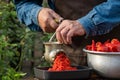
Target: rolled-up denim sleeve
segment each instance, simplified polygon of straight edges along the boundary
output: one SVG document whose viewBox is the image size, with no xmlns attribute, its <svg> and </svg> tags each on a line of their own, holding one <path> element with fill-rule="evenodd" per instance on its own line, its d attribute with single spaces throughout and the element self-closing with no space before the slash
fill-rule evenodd
<svg viewBox="0 0 120 80">
<path fill-rule="evenodd" d="M 39 26 L 37 18 L 38 16 L 38 12 L 41 10 L 42 6 L 41 7 L 42 3 L 42 0 L 14 0 L 14 2 L 15 4 L 18 17 L 18 18 L 22 23 L 26 24 L 27 28 L 28 27 L 33 31 L 41 31 L 40 27 Z"/>
<path fill-rule="evenodd" d="M 111 31 L 115 26 L 120 24 L 120 0 L 107 0 L 107 1 L 100 4 L 96 6 L 86 15 L 81 18 L 78 19 L 78 20 L 83 26 L 86 31 L 86 37 L 91 36 L 100 35 L 105 34 Z"/>
</svg>

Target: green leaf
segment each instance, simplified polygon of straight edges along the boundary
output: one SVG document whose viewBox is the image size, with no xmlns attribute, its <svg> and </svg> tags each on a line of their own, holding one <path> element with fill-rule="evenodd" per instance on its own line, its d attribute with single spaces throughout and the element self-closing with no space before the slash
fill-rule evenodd
<svg viewBox="0 0 120 80">
<path fill-rule="evenodd" d="M 26 75 L 26 73 L 20 72 L 18 72 L 18 73 L 13 76 L 16 77 L 22 77 Z"/>
<path fill-rule="evenodd" d="M 2 80 L 9 80 L 13 80 L 9 78 L 11 77 L 7 76 L 2 76 Z"/>
</svg>

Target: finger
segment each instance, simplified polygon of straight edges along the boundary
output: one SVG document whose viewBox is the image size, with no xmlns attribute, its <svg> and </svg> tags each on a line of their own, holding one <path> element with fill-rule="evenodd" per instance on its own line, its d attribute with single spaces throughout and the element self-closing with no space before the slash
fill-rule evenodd
<svg viewBox="0 0 120 80">
<path fill-rule="evenodd" d="M 49 14 L 53 15 L 53 18 L 56 19 L 60 18 L 60 14 L 59 16 L 56 12 L 53 11 Z"/>
<path fill-rule="evenodd" d="M 58 25 L 54 20 L 52 17 L 50 17 L 46 20 L 45 24 L 46 22 L 46 31 L 50 33 L 50 32 L 54 32 Z"/>
<path fill-rule="evenodd" d="M 61 30 L 64 29 L 65 26 L 60 25 L 56 30 L 56 36 L 57 40 L 61 43 L 63 43 L 62 35 L 61 34 Z"/>
<path fill-rule="evenodd" d="M 46 32 L 51 33 L 51 32 L 55 32 L 55 29 L 52 28 L 50 24 L 51 22 L 50 23 L 51 18 L 49 18 L 46 23 L 46 27 L 45 28 Z"/>
<path fill-rule="evenodd" d="M 49 14 L 51 14 L 53 19 L 54 19 L 57 24 L 60 24 L 63 20 L 63 18 L 59 15 L 53 11 Z"/>
<path fill-rule="evenodd" d="M 56 20 L 52 19 L 50 21 L 50 25 L 54 30 L 57 29 L 58 25 L 55 21 Z"/>
<path fill-rule="evenodd" d="M 59 32 L 60 31 L 66 27 L 64 22 L 60 23 L 62 24 L 59 24 L 58 28 L 55 30 Z"/>
<path fill-rule="evenodd" d="M 63 43 L 67 44 L 67 34 L 69 31 L 69 27 L 64 27 L 66 28 L 62 29 L 60 33 L 61 33 L 61 38 L 62 36 Z"/>
<path fill-rule="evenodd" d="M 51 31 L 52 30 L 48 27 L 50 27 L 48 23 L 46 21 L 44 24 L 43 23 L 41 27 L 44 32 L 50 33 Z"/>
<path fill-rule="evenodd" d="M 67 42 L 68 44 L 72 44 L 72 38 L 74 34 L 74 31 L 72 29 L 68 31 L 70 32 L 67 33 L 67 37 L 65 38 L 67 38 Z"/>
<path fill-rule="evenodd" d="M 49 28 L 51 27 L 47 25 L 47 27 L 45 27 L 43 31 L 49 33 L 54 32 L 53 29 Z"/>
<path fill-rule="evenodd" d="M 61 33 L 60 35 L 60 31 L 56 31 L 56 40 L 57 38 L 58 42 L 63 43 Z"/>
</svg>

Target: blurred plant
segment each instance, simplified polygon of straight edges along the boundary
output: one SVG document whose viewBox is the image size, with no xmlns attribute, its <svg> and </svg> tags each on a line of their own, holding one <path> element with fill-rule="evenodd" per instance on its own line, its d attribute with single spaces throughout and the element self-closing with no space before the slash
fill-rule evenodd
<svg viewBox="0 0 120 80">
<path fill-rule="evenodd" d="M 54 33 L 44 33 L 42 37 L 41 38 L 42 41 L 44 42 L 48 42 L 51 37 L 53 34 Z"/>
<path fill-rule="evenodd" d="M 0 80 L 19 80 L 20 78 L 20 77 L 25 75 L 25 73 L 15 71 L 17 70 L 15 69 L 14 68 L 10 66 L 11 62 L 13 62 L 14 64 L 15 58 L 14 58 L 16 51 L 16 46 L 18 46 L 18 45 L 13 43 L 9 43 L 8 37 L 7 37 L 4 35 L 0 35 Z"/>
<path fill-rule="evenodd" d="M 34 41 L 35 35 L 39 33 L 35 32 L 33 32 L 29 30 L 26 26 L 20 23 L 17 17 L 17 16 L 14 4 L 13 5 L 12 0 L 0 0 L 0 80 L 17 80 L 22 79 L 20 78 L 26 74 L 24 73 L 22 73 L 21 70 L 22 62 L 27 59 L 28 60 L 32 59 L 33 57 Z M 44 42 L 50 41 L 49 40 L 52 35 L 53 34 L 44 33 L 42 38 L 39 39 Z M 40 66 L 50 66 L 50 65 L 46 60 L 42 60 L 42 64 L 41 62 Z"/>
<path fill-rule="evenodd" d="M 31 57 L 31 56 L 33 49 L 34 38 L 36 34 L 37 33 L 32 32 L 28 29 L 22 24 L 18 21 L 17 16 L 14 5 L 12 2 L 13 1 L 7 1 L 7 4 L 6 1 L 2 0 L 0 0 L 0 80 L 19 80 L 21 77 L 22 76 L 26 74 L 19 72 L 21 70 L 21 66 L 24 59 L 27 58 Z"/>
</svg>

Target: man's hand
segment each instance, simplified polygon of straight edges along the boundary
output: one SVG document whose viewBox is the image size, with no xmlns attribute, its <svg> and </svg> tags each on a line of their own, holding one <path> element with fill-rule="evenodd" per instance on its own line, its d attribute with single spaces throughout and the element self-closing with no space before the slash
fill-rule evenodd
<svg viewBox="0 0 120 80">
<path fill-rule="evenodd" d="M 66 20 L 62 21 L 62 22 L 56 30 L 56 36 L 57 40 L 61 43 L 70 44 L 72 44 L 72 37 L 75 36 L 80 36 L 85 35 L 86 32 L 85 31 L 81 24 L 75 20 Z"/>
<path fill-rule="evenodd" d="M 52 10 L 48 8 L 41 8 L 43 9 L 39 12 L 38 17 L 38 21 L 41 28 L 44 32 L 49 32 L 47 33 L 53 32 L 57 29 L 58 25 L 58 23 L 56 21 L 57 18 L 58 20 L 62 18 L 63 17 L 61 17 L 56 13 Z"/>
</svg>

